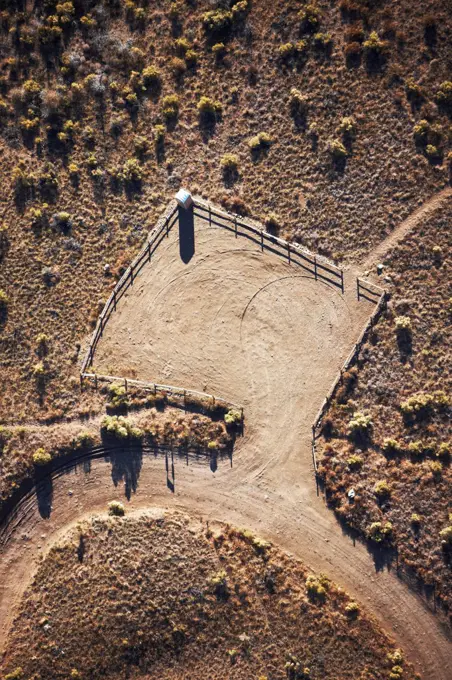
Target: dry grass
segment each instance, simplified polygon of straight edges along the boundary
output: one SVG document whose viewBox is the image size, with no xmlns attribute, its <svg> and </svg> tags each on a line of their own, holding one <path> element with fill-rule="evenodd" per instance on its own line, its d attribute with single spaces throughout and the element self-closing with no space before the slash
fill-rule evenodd
<svg viewBox="0 0 452 680">
<path fill-rule="evenodd" d="M 342 390 L 327 418 L 321 471 L 332 503 L 340 516 L 367 535 L 371 522 L 390 521 L 393 525 L 393 539 L 403 563 L 428 584 L 434 584 L 447 612 L 452 611 L 451 548 L 443 545 L 440 532 L 452 523 L 448 515 L 452 512 L 451 432 L 451 369 L 450 360 L 452 308 L 450 294 L 450 221 L 452 213 L 452 199 L 443 208 L 424 220 L 387 258 L 385 270 L 389 287 L 393 294 L 388 313 L 380 322 L 362 354 L 359 370 L 349 375 L 350 391 Z M 369 414 L 372 424 L 369 436 L 353 441 L 346 430 L 354 412 Z M 403 412 L 414 395 L 424 395 L 422 409 L 413 414 Z M 389 493 L 378 494 L 377 482 L 386 482 Z M 346 494 L 353 487 L 357 494 L 353 504 L 348 501 Z M 409 319 L 410 330 L 401 330 L 401 318 Z"/>
<path fill-rule="evenodd" d="M 248 533 L 221 526 L 213 531 L 180 515 L 143 515 L 138 518 L 97 518 L 81 524 L 59 545 L 53 547 L 40 566 L 16 619 L 2 668 L 4 674 L 21 667 L 23 678 L 57 679 L 61 678 L 140 677 L 149 679 L 210 678 L 304 678 L 308 680 L 339 680 L 353 678 L 387 680 L 395 666 L 403 667 L 403 679 L 410 680 L 415 677 L 409 664 L 405 664 L 384 633 L 344 592 L 322 576 L 314 577 L 298 562 Z"/>
<path fill-rule="evenodd" d="M 426 145 L 415 146 L 412 126 L 423 118 L 442 129 L 428 133 L 447 158 L 449 118 L 434 102 L 440 83 L 446 80 L 448 15 L 440 1 L 423 2 L 422 10 L 406 0 L 400 0 L 382 8 L 363 2 L 355 22 L 346 2 L 332 7 L 320 1 L 320 32 L 332 37 L 332 50 L 324 49 L 325 40 L 300 34 L 299 7 L 259 1 L 237 15 L 231 35 L 214 37 L 226 46 L 220 59 L 205 34 L 201 17 L 212 4 L 204 0 L 196 4 L 156 2 L 151 5 L 77 2 L 73 23 L 59 19 L 63 32 L 59 47 L 38 48 L 38 36 L 43 34 L 41 5 L 25 18 L 13 9 L 2 13 L 0 49 L 1 67 L 0 143 L 3 176 L 0 188 L 7 239 L 0 274 L 0 287 L 10 298 L 0 332 L 2 420 L 20 422 L 33 418 L 57 420 L 81 409 L 77 378 L 80 346 L 116 278 L 142 242 L 166 202 L 181 182 L 213 199 L 265 220 L 274 212 L 285 235 L 338 259 L 351 258 L 380 240 L 422 200 L 449 181 L 447 163 L 427 158 Z M 346 66 L 345 48 L 351 32 L 357 46 L 376 29 L 385 43 L 385 63 L 370 69 L 363 53 L 360 66 Z M 428 10 L 435 20 L 436 44 L 425 43 L 423 17 Z M 239 173 L 224 175 L 221 159 L 232 151 L 238 158 Z M 41 359 L 36 354 L 36 336 L 44 331 L 49 337 L 48 353 Z M 347 157 L 334 164 L 329 151 L 335 139 L 345 146 Z M 15 198 L 14 168 L 24 162 L 24 186 Z M 272 144 L 250 150 L 249 140 L 262 133 L 268 134 Z M 296 86 L 308 104 L 293 112 L 291 90 Z M 279 47 L 290 42 L 299 56 L 283 63 Z M 212 112 L 201 115 L 197 105 L 204 95 L 213 103 Z M 410 78 L 420 82 L 420 95 L 413 98 L 412 82 L 405 93 L 405 84 Z M 348 133 L 342 119 L 354 118 L 353 134 Z"/>
<path fill-rule="evenodd" d="M 135 389 L 126 395 L 103 388 L 99 393 L 93 392 L 92 396 L 97 408 L 95 412 L 86 414 L 85 418 L 52 425 L 31 425 L 0 427 L 0 505 L 17 490 L 22 482 L 41 470 L 40 462 L 47 464 L 59 458 L 81 452 L 95 446 L 127 441 L 132 437 L 140 444 L 148 446 L 170 446 L 184 450 L 196 450 L 212 456 L 231 451 L 236 431 L 236 424 L 227 425 L 220 410 L 207 415 L 197 412 L 184 411 L 169 404 L 165 395 L 150 395 Z M 113 415 L 112 424 L 118 424 L 118 413 L 129 433 L 125 438 L 107 432 L 105 426 L 105 402 L 107 398 L 106 412 Z M 37 451 L 45 453 L 44 458 L 35 455 Z M 116 394 L 116 403 L 112 402 L 112 394 Z"/>
</svg>

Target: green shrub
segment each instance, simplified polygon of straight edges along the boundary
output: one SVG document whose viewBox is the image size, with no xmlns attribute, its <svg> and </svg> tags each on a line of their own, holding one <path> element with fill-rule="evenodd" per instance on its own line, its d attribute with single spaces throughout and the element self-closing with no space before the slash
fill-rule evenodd
<svg viewBox="0 0 452 680">
<path fill-rule="evenodd" d="M 231 409 L 224 415 L 224 420 L 227 425 L 233 425 L 240 424 L 242 421 L 242 416 L 241 412 L 235 409 Z"/>
<path fill-rule="evenodd" d="M 452 81 L 444 81 L 440 86 L 440 87 L 436 94 L 436 100 L 438 104 L 448 109 L 452 108 Z"/>
<path fill-rule="evenodd" d="M 318 50 L 329 51 L 331 50 L 333 43 L 332 37 L 329 33 L 325 33 L 317 32 L 313 37 L 313 44 Z"/>
<path fill-rule="evenodd" d="M 343 143 L 340 140 L 336 139 L 329 142 L 328 146 L 328 150 L 330 154 L 334 161 L 338 161 L 343 160 L 347 157 L 347 150 Z"/>
<path fill-rule="evenodd" d="M 320 24 L 322 16 L 321 10 L 314 4 L 308 4 L 299 12 L 298 17 L 300 21 L 300 27 L 302 31 L 309 32 L 315 32 L 318 28 Z"/>
<path fill-rule="evenodd" d="M 351 471 L 352 470 L 358 470 L 362 467 L 363 463 L 363 460 L 361 456 L 354 454 L 347 458 L 347 463 Z"/>
<path fill-rule="evenodd" d="M 128 396 L 124 385 L 112 383 L 108 388 L 110 403 L 113 408 L 119 408 L 128 405 Z"/>
<path fill-rule="evenodd" d="M 441 530 L 439 534 L 441 541 L 443 545 L 452 546 L 452 525 L 450 525 Z M 449 519 L 452 520 L 452 514 Z"/>
<path fill-rule="evenodd" d="M 356 134 L 356 123 L 354 117 L 345 117 L 341 119 L 340 124 L 338 130 L 339 132 L 346 141 L 348 141 L 354 138 Z"/>
<path fill-rule="evenodd" d="M 439 481 L 441 479 L 443 470 L 443 467 L 440 461 L 433 461 L 431 462 L 430 463 L 430 469 L 432 473 L 432 475 L 435 481 Z"/>
<path fill-rule="evenodd" d="M 374 487 L 374 492 L 378 499 L 382 500 L 389 497 L 391 492 L 390 488 L 387 482 L 383 480 L 381 480 L 376 483 Z"/>
<path fill-rule="evenodd" d="M 206 12 L 203 16 L 202 21 L 205 32 L 211 37 L 223 35 L 227 35 L 232 27 L 233 14 L 230 10 L 216 9 Z"/>
<path fill-rule="evenodd" d="M 363 42 L 363 47 L 366 54 L 371 57 L 378 57 L 382 56 L 385 51 L 387 47 L 387 43 L 379 38 L 377 31 L 372 31 L 367 40 Z"/>
<path fill-rule="evenodd" d="M 171 71 L 176 78 L 181 78 L 186 71 L 187 70 L 187 66 L 185 61 L 179 57 L 173 57 L 169 63 L 169 67 Z"/>
<path fill-rule="evenodd" d="M 217 43 L 212 46 L 212 52 L 215 57 L 218 61 L 222 60 L 226 54 L 226 48 L 224 44 L 225 43 L 219 42 L 221 43 Z"/>
<path fill-rule="evenodd" d="M 382 449 L 384 453 L 391 455 L 400 452 L 401 448 L 401 447 L 398 441 L 394 439 L 390 438 L 385 438 L 382 445 Z"/>
<path fill-rule="evenodd" d="M 16 669 L 4 676 L 4 680 L 22 680 L 24 677 L 24 673 L 22 668 L 21 667 L 17 667 Z"/>
<path fill-rule="evenodd" d="M 135 158 L 131 158 L 126 161 L 123 166 L 122 171 L 122 177 L 124 181 L 128 184 L 139 184 L 142 180 L 142 171 L 141 166 L 139 160 Z"/>
<path fill-rule="evenodd" d="M 111 501 L 108 505 L 108 511 L 109 515 L 119 517 L 121 517 L 125 515 L 125 508 L 123 504 L 117 501 Z"/>
<path fill-rule="evenodd" d="M 260 132 L 249 140 L 248 143 L 249 148 L 254 152 L 263 150 L 270 147 L 272 143 L 272 138 L 268 134 L 264 132 Z"/>
<path fill-rule="evenodd" d="M 290 92 L 290 98 L 289 102 L 291 115 L 294 117 L 305 117 L 307 113 L 308 109 L 308 98 L 304 95 L 296 88 L 292 88 Z"/>
<path fill-rule="evenodd" d="M 179 111 L 179 97 L 175 94 L 164 96 L 162 103 L 162 110 L 164 118 L 168 121 L 176 119 L 178 115 Z"/>
<path fill-rule="evenodd" d="M 38 467 L 47 465 L 51 462 L 52 458 L 51 454 L 43 448 L 38 448 L 33 455 L 33 461 L 34 465 Z"/>
<path fill-rule="evenodd" d="M 372 420 L 370 415 L 363 414 L 362 412 L 355 412 L 352 418 L 348 424 L 348 433 L 350 437 L 369 435 L 372 430 L 373 425 Z"/>
<path fill-rule="evenodd" d="M 152 66 L 145 67 L 142 72 L 142 79 L 143 85 L 146 90 L 154 89 L 160 86 L 161 82 L 161 75 L 159 71 L 156 67 L 151 65 Z"/>
<path fill-rule="evenodd" d="M 219 599 L 226 599 L 229 594 L 229 590 L 227 582 L 227 574 L 225 570 L 222 570 L 210 578 L 210 584 L 214 592 Z"/>
<path fill-rule="evenodd" d="M 384 523 L 378 521 L 373 523 L 368 527 L 367 534 L 369 540 L 378 544 L 383 543 L 390 542 L 392 538 L 393 534 L 393 528 L 392 523 L 388 521 Z"/>
<path fill-rule="evenodd" d="M 222 106 L 221 102 L 213 100 L 209 97 L 203 95 L 200 99 L 197 104 L 197 108 L 201 119 L 205 121 L 209 120 L 213 120 L 222 113 Z"/>
<path fill-rule="evenodd" d="M 359 604 L 353 601 L 348 603 L 345 607 L 345 612 L 348 618 L 353 619 L 357 618 L 358 615 L 360 610 Z"/>
<path fill-rule="evenodd" d="M 101 430 L 106 434 L 118 439 L 141 439 L 143 436 L 143 432 L 138 428 L 134 427 L 128 419 L 123 416 L 107 416 L 104 417 L 101 426 Z"/>
<path fill-rule="evenodd" d="M 410 317 L 404 316 L 400 316 L 395 318 L 395 323 L 396 333 L 399 335 L 407 335 L 411 336 L 412 332 L 412 328 L 411 321 Z"/>
<path fill-rule="evenodd" d="M 0 311 L 4 311 L 7 308 L 8 304 L 8 297 L 6 293 L 3 289 L 0 289 Z"/>
<path fill-rule="evenodd" d="M 413 134 L 416 142 L 421 145 L 427 145 L 428 136 L 430 131 L 430 123 L 424 119 L 420 119 L 413 129 Z"/>
<path fill-rule="evenodd" d="M 228 174 L 237 173 L 239 165 L 239 161 L 238 157 L 234 154 L 226 153 L 228 154 L 224 154 L 220 162 L 221 167 L 222 167 L 224 172 Z"/>
<path fill-rule="evenodd" d="M 312 600 L 323 602 L 325 601 L 328 588 L 329 588 L 329 580 L 321 574 L 318 578 L 312 575 L 309 575 L 306 580 L 306 586 L 308 597 Z"/>
<path fill-rule="evenodd" d="M 412 513 L 411 516 L 410 521 L 413 527 L 418 528 L 420 527 L 422 520 L 421 516 L 420 515 L 416 513 Z"/>
<path fill-rule="evenodd" d="M 293 43 L 288 42 L 279 46 L 278 51 L 279 56 L 281 60 L 285 62 L 287 61 L 294 56 L 295 52 L 295 47 Z"/>
</svg>

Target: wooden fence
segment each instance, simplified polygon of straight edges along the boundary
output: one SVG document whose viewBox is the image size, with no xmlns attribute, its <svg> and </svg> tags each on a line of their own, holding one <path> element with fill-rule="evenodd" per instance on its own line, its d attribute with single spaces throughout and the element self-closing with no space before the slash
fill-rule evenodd
<svg viewBox="0 0 452 680">
<path fill-rule="evenodd" d="M 314 254 L 298 245 L 284 240 L 269 233 L 248 219 L 241 218 L 236 215 L 213 208 L 210 204 L 197 197 L 194 200 L 194 214 L 201 219 L 234 232 L 236 236 L 245 236 L 260 245 L 262 251 L 266 250 L 283 257 L 291 264 L 297 265 L 314 276 L 315 280 L 323 280 L 330 283 L 344 291 L 344 278 L 343 271 L 325 258 Z"/>
<path fill-rule="evenodd" d="M 175 386 L 161 384 L 133 379 L 114 376 L 102 375 L 98 375 L 95 373 L 84 373 L 81 377 L 82 380 L 88 380 L 94 383 L 96 390 L 100 382 L 123 385 L 127 393 L 128 387 L 135 387 L 152 394 L 170 395 L 180 399 L 184 406 L 188 403 L 192 403 L 207 402 L 211 408 L 220 407 L 226 409 L 235 409 L 241 413 L 242 421 L 244 416 L 243 407 L 219 396 L 207 393 Z"/>
<path fill-rule="evenodd" d="M 118 282 L 106 303 L 98 319 L 96 327 L 94 331 L 81 367 L 81 374 L 82 380 L 85 375 L 87 368 L 92 365 L 94 353 L 98 343 L 102 335 L 106 322 L 127 290 L 133 283 L 135 278 L 145 264 L 151 260 L 153 254 L 164 237 L 168 236 L 171 229 L 177 221 L 177 205 L 175 201 L 172 201 L 165 212 L 158 221 L 156 227 L 149 234 L 147 241 L 136 257 Z"/>
<path fill-rule="evenodd" d="M 382 313 L 386 310 L 389 297 L 387 292 L 380 289 L 378 303 L 374 311 L 365 326 L 356 343 L 344 363 L 323 402 L 312 425 L 312 455 L 315 474 L 317 475 L 318 471 L 318 465 L 316 451 L 316 444 L 317 432 L 322 420 L 332 401 L 337 390 L 343 384 L 343 373 L 349 369 L 357 360 L 362 347 L 367 340 L 369 335 Z M 372 285 L 373 289 L 379 288 L 373 284 L 366 283 L 366 285 Z M 358 291 L 361 283 L 357 283 Z M 361 281 L 357 278 L 357 282 Z"/>
</svg>

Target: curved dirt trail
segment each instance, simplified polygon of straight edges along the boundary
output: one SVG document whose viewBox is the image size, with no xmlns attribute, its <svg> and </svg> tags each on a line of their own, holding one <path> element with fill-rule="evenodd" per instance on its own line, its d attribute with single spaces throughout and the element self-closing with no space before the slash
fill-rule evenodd
<svg viewBox="0 0 452 680">
<path fill-rule="evenodd" d="M 433 196 L 416 210 L 405 220 L 399 224 L 389 236 L 385 239 L 375 248 L 371 252 L 362 264 L 360 268 L 362 272 L 370 269 L 383 260 L 387 253 L 413 229 L 419 220 L 427 216 L 441 206 L 442 202 L 449 198 L 452 194 L 452 187 L 448 186 Z"/>
<path fill-rule="evenodd" d="M 256 244 L 215 227 L 196 222 L 195 253 L 188 263 L 180 258 L 177 229 L 162 243 L 150 267 L 145 268 L 110 320 L 98 348 L 95 363 L 96 371 L 169 383 L 218 394 L 245 407 L 246 429 L 235 450 L 232 465 L 221 460 L 215 473 L 204 464 L 175 459 L 173 478 L 171 461 L 144 455 L 136 493 L 129 500 L 134 509 L 157 505 L 248 528 L 293 553 L 314 571 L 323 571 L 364 604 L 403 647 L 426 680 L 447 680 L 451 674 L 451 647 L 437 620 L 390 570 L 377 571 L 366 547 L 343 534 L 334 516 L 315 489 L 310 444 L 310 425 L 338 370 L 374 307 L 366 301 L 356 302 L 353 281 L 346 281 L 346 295 L 324 283 L 317 282 L 273 254 L 261 253 Z M 113 485 L 109 459 L 95 459 L 89 467 L 71 469 L 54 479 L 51 518 L 42 520 L 36 499 L 31 499 L 21 511 L 20 522 L 4 547 L 0 568 L 0 647 L 4 645 L 16 606 L 35 568 L 35 556 L 45 550 L 71 523 L 94 511 L 104 511 L 109 500 L 123 497 L 124 490 Z M 175 491 L 168 490 L 168 477 Z"/>
</svg>

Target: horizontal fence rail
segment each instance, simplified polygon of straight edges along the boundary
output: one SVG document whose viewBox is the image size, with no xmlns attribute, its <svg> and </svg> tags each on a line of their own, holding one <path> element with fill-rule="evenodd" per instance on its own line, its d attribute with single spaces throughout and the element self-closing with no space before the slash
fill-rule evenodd
<svg viewBox="0 0 452 680">
<path fill-rule="evenodd" d="M 316 443 L 317 431 L 322 421 L 324 416 L 330 405 L 338 388 L 343 384 L 343 373 L 349 369 L 357 360 L 362 347 L 367 340 L 369 335 L 382 313 L 386 310 L 389 297 L 388 292 L 380 290 L 378 303 L 354 346 L 339 372 L 322 404 L 312 425 L 312 453 L 314 469 L 317 476 L 318 470 L 318 465 L 316 447 Z"/>
<path fill-rule="evenodd" d="M 243 407 L 219 396 L 208 393 L 180 387 L 115 376 L 101 375 L 94 373 L 85 373 L 81 375 L 82 383 L 85 379 L 92 381 L 97 388 L 98 382 L 103 382 L 119 384 L 123 385 L 127 391 L 128 387 L 135 387 L 154 394 L 164 394 L 182 398 L 184 400 L 192 400 L 207 401 L 213 406 L 217 406 L 240 411 L 243 420 Z"/>
<path fill-rule="evenodd" d="M 194 214 L 201 219 L 234 232 L 236 236 L 246 236 L 260 245 L 262 250 L 266 249 L 280 256 L 284 256 L 290 264 L 296 264 L 312 275 L 317 280 L 324 280 L 334 285 L 344 291 L 344 275 L 342 270 L 322 256 L 316 255 L 296 244 L 291 243 L 271 234 L 249 220 L 241 218 L 234 214 L 218 210 L 205 201 L 196 197 L 194 201 Z"/>
</svg>

